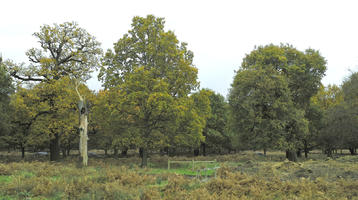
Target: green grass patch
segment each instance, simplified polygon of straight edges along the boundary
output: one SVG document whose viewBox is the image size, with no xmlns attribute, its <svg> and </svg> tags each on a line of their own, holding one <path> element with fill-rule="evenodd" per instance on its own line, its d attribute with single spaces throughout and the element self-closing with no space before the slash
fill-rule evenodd
<svg viewBox="0 0 358 200">
<path fill-rule="evenodd" d="M 8 176 L 4 175 L 2 176 L 0 176 L 0 184 L 5 184 L 3 183 L 11 182 L 12 178 L 12 176 Z"/>
</svg>

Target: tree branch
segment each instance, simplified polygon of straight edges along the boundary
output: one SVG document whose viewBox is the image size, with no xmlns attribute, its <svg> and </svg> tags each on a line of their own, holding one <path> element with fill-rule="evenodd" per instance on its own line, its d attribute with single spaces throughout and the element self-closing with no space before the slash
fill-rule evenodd
<svg viewBox="0 0 358 200">
<path fill-rule="evenodd" d="M 13 72 L 9 74 L 11 75 L 11 76 L 20 80 L 25 81 L 39 81 L 41 82 L 45 80 L 46 79 L 38 78 L 34 78 L 29 76 L 25 77 L 22 77 L 16 74 L 18 73 L 14 72 Z"/>
</svg>

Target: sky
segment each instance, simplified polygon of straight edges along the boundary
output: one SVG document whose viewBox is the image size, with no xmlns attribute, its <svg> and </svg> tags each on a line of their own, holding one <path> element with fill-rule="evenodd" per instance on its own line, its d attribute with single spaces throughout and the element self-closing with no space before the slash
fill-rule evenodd
<svg viewBox="0 0 358 200">
<path fill-rule="evenodd" d="M 84 0 L 2 0 L 0 15 L 0 52 L 3 58 L 15 61 L 28 63 L 25 53 L 28 49 L 39 46 L 35 38 L 32 34 L 39 31 L 41 26 L 45 24 L 61 23 L 69 21 L 75 21 L 101 42 L 104 50 L 113 47 L 113 43 L 119 40 L 131 27 L 131 21 L 134 16 L 140 16 L 144 17 L 149 14 L 165 18 L 165 29 L 174 31 L 179 41 L 188 43 L 188 48 L 194 52 L 194 64 L 199 70 L 198 77 L 202 88 L 209 88 L 225 96 L 227 95 L 235 73 L 239 68 L 243 58 L 253 50 L 255 46 L 273 44 L 288 43 L 302 51 L 308 48 L 319 50 L 321 54 L 327 61 L 327 72 L 322 81 L 324 85 L 333 84 L 340 85 L 345 78 L 353 71 L 358 71 L 358 1 L 352 0 L 244 0 L 219 0 L 215 1 L 207 0 L 104 0 L 100 1 Z M 97 81 L 96 73 L 93 78 L 86 83 L 92 90 L 99 90 L 102 84 Z"/>
</svg>

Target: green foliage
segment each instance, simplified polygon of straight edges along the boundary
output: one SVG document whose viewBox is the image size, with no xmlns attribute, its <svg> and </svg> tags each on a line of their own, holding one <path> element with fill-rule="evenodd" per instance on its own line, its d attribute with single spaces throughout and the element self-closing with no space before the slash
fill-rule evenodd
<svg viewBox="0 0 358 200">
<path fill-rule="evenodd" d="M 343 82 L 342 89 L 336 86 L 332 86 L 328 87 L 324 100 L 318 103 L 325 105 L 325 110 L 324 127 L 321 132 L 319 136 L 319 140 L 321 145 L 325 149 L 330 157 L 332 153 L 332 150 L 340 148 L 346 148 L 351 150 L 351 154 L 356 154 L 355 150 L 358 146 L 357 145 L 358 140 L 357 127 L 358 122 L 357 113 L 355 110 L 357 105 L 358 83 L 358 73 L 353 73 L 348 79 Z"/>
<path fill-rule="evenodd" d="M 2 57 L 0 55 L 0 137 L 4 136 L 8 134 L 10 130 L 10 114 L 11 110 L 9 105 L 10 101 L 10 95 L 13 91 L 13 86 L 11 78 L 9 75 L 9 73 L 6 68 L 2 61 Z M 0 146 L 1 148 L 2 141 L 0 138 Z"/>
<path fill-rule="evenodd" d="M 133 17 L 132 29 L 127 32 L 118 42 L 114 44 L 114 51 L 108 50 L 103 60 L 103 65 L 100 72 L 99 77 L 106 89 L 113 89 L 118 91 L 118 99 L 113 105 L 114 109 L 113 112 L 117 112 L 116 121 L 125 121 L 127 125 L 126 130 L 119 132 L 126 132 L 129 130 L 137 134 L 136 146 L 140 147 L 144 150 L 143 165 L 145 165 L 146 155 L 148 149 L 155 149 L 169 146 L 169 140 L 182 143 L 187 142 L 199 143 L 202 137 L 201 132 L 205 122 L 199 110 L 203 108 L 194 108 L 197 102 L 188 98 L 191 91 L 198 88 L 197 75 L 197 70 L 192 63 L 193 55 L 191 51 L 187 50 L 185 42 L 180 44 L 173 32 L 169 31 L 164 31 L 164 19 L 149 15 L 145 18 L 139 17 Z"/>
<path fill-rule="evenodd" d="M 133 72 L 136 67 L 144 67 L 144 70 L 151 71 L 151 77 L 155 79 L 160 78 L 164 80 L 169 86 L 168 90 L 172 96 L 184 97 L 193 90 L 197 89 L 199 84 L 197 81 L 197 69 L 193 65 L 193 53 L 187 49 L 187 43 L 180 43 L 173 32 L 164 30 L 164 26 L 165 22 L 163 18 L 157 18 L 149 14 L 146 18 L 140 17 L 134 17 L 132 21 L 132 29 L 127 32 L 118 42 L 114 44 L 114 51 L 108 50 L 103 60 L 103 66 L 100 71 L 99 78 L 103 83 L 106 88 L 114 87 L 125 82 L 127 75 Z"/>
<path fill-rule="evenodd" d="M 230 126 L 236 129 L 240 136 L 241 143 L 256 148 L 277 148 L 291 150 L 297 150 L 302 144 L 302 139 L 307 138 L 308 130 L 308 122 L 305 117 L 305 113 L 309 107 L 310 98 L 317 93 L 322 78 L 326 69 L 324 58 L 320 56 L 319 52 L 311 49 L 301 52 L 288 45 L 275 46 L 275 45 L 259 46 L 245 57 L 240 68 L 237 72 L 230 92 L 229 101 L 232 111 L 232 121 Z"/>
<path fill-rule="evenodd" d="M 26 73 L 31 73 L 32 76 L 41 76 L 47 80 L 58 79 L 64 76 L 70 76 L 78 79 L 85 80 L 89 79 L 91 73 L 99 64 L 99 59 L 98 55 L 103 51 L 99 48 L 100 44 L 96 39 L 85 30 L 79 27 L 77 23 L 73 22 L 66 22 L 62 24 L 54 24 L 53 26 L 45 25 L 41 27 L 40 31 L 33 34 L 38 40 L 41 46 L 41 49 L 31 48 L 26 54 L 33 64 L 29 67 L 29 71 Z"/>
<path fill-rule="evenodd" d="M 207 119 L 203 134 L 205 137 L 205 143 L 202 144 L 202 151 L 205 145 L 205 151 L 219 153 L 226 149 L 231 149 L 232 145 L 227 131 L 228 109 L 228 105 L 223 96 L 210 90 L 209 89 L 210 95 L 209 93 L 210 107 L 210 111 L 211 109 L 210 115 Z"/>
<path fill-rule="evenodd" d="M 47 112 L 52 114 L 47 123 L 48 130 L 44 130 L 50 137 L 50 144 L 51 160 L 59 160 L 60 141 L 64 132 L 68 135 L 70 132 L 75 133 L 72 126 L 66 126 L 65 121 L 74 120 L 69 116 L 73 114 L 66 111 L 75 105 L 65 101 L 69 98 L 64 98 L 71 93 L 60 93 L 70 91 L 65 91 L 70 79 L 74 79 L 77 82 L 89 80 L 91 72 L 98 67 L 101 54 L 100 43 L 91 35 L 85 30 L 81 28 L 74 22 L 66 22 L 62 24 L 54 24 L 53 26 L 45 25 L 41 27 L 40 31 L 32 34 L 38 39 L 41 49 L 33 48 L 26 52 L 31 63 L 28 67 L 24 67 L 25 64 L 17 65 L 9 61 L 7 63 L 11 76 L 23 81 L 36 81 L 41 83 L 36 86 L 39 91 L 40 103 L 46 102 L 47 106 Z M 62 85 L 64 80 L 67 81 L 67 85 Z M 73 98 L 77 95 L 71 95 L 70 98 Z M 66 106 L 64 103 L 68 103 Z"/>
<path fill-rule="evenodd" d="M 271 148 L 290 149 L 294 149 L 296 144 L 296 139 L 306 132 L 304 129 L 307 125 L 303 118 L 303 113 L 295 108 L 291 99 L 291 95 L 286 78 L 277 73 L 275 69 L 269 67 L 259 70 L 239 70 L 235 78 L 230 93 L 229 101 L 233 114 L 234 125 L 239 135 L 239 140 L 253 148 L 259 148 L 266 149 Z"/>
</svg>

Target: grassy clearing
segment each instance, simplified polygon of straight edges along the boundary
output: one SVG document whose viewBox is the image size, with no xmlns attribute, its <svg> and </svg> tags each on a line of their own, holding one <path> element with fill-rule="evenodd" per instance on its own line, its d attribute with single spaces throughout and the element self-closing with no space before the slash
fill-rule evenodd
<svg viewBox="0 0 358 200">
<path fill-rule="evenodd" d="M 196 160 L 212 160 L 217 159 L 218 163 L 211 163 L 205 166 L 195 165 L 199 168 L 220 165 L 215 179 L 213 175 L 214 171 L 209 171 L 207 179 L 203 174 L 199 179 L 195 178 L 197 174 L 190 164 L 173 166 L 167 171 L 167 157 L 152 156 L 150 160 L 150 167 L 143 169 L 138 167 L 140 160 L 134 157 L 124 159 L 104 158 L 90 159 L 89 167 L 85 168 L 78 167 L 77 158 L 69 159 L 56 163 L 39 161 L 27 162 L 6 162 L 0 163 L 0 199 L 358 199 L 358 156 L 346 156 L 331 160 L 314 154 L 311 159 L 295 163 L 282 160 L 282 153 L 272 152 L 266 157 L 249 152 L 239 154 L 210 157 L 197 157 Z M 193 158 L 181 157 L 170 158 L 180 160 L 189 160 Z"/>
</svg>

